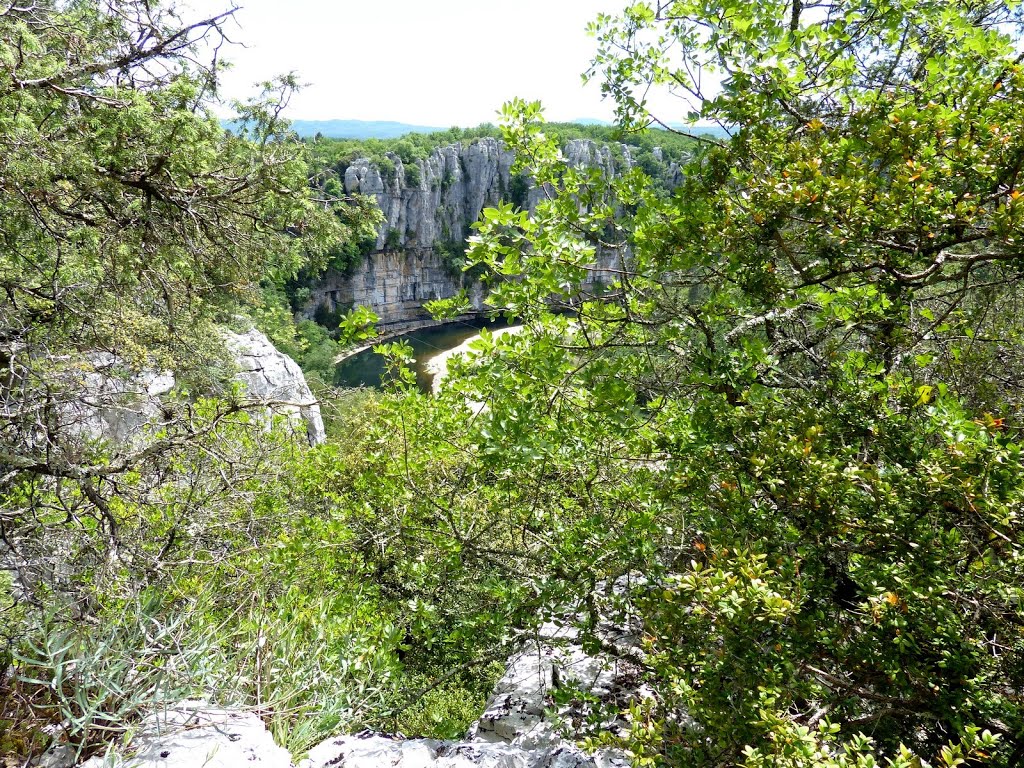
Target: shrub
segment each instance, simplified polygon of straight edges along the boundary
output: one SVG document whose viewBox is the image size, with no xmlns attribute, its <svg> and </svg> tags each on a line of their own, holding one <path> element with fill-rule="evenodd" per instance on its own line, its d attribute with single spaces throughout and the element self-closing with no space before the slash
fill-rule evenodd
<svg viewBox="0 0 1024 768">
<path fill-rule="evenodd" d="M 386 183 L 390 183 L 395 180 L 396 172 L 396 167 L 394 161 L 388 157 L 384 156 L 382 157 L 373 159 L 379 171 L 382 178 Z"/>
<path fill-rule="evenodd" d="M 530 183 L 527 177 L 522 174 L 516 174 L 511 178 L 509 188 L 509 201 L 516 207 L 522 209 L 527 208 L 530 188 Z"/>
<path fill-rule="evenodd" d="M 404 166 L 406 187 L 411 188 L 417 188 L 421 186 L 422 178 L 421 168 L 417 162 L 411 162 Z"/>
<path fill-rule="evenodd" d="M 449 684 L 428 691 L 417 702 L 400 713 L 396 719 L 396 729 L 405 735 L 439 739 L 457 739 L 462 737 L 470 726 L 479 716 L 483 709 L 487 696 L 456 684 Z"/>
</svg>

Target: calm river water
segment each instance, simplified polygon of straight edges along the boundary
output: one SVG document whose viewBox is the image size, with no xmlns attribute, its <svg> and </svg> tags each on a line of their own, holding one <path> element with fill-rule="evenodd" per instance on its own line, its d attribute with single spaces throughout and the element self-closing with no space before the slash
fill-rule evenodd
<svg viewBox="0 0 1024 768">
<path fill-rule="evenodd" d="M 504 321 L 480 319 L 411 331 L 388 341 L 407 341 L 413 349 L 415 360 L 413 366 L 420 389 L 425 392 L 430 392 L 434 375 L 428 368 L 427 364 L 435 356 L 460 345 L 477 334 L 484 327 L 494 330 L 508 326 Z M 370 348 L 342 360 L 336 367 L 334 384 L 343 387 L 381 387 L 382 378 L 385 374 L 384 359 Z"/>
</svg>

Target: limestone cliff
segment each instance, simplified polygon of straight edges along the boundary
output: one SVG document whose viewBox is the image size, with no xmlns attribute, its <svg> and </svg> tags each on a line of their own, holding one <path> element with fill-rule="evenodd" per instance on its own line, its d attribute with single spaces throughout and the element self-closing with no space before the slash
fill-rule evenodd
<svg viewBox="0 0 1024 768">
<path fill-rule="evenodd" d="M 389 248 L 416 249 L 430 248 L 440 242 L 462 242 L 469 233 L 469 227 L 484 207 L 508 198 L 514 155 L 493 138 L 481 138 L 466 146 L 454 145 L 437 149 L 426 159 L 414 163 L 416 170 L 407 169 L 398 156 L 391 156 L 395 169 L 386 180 L 378 168 L 365 159 L 355 161 L 346 171 L 344 180 L 346 192 L 375 196 L 385 218 L 376 243 L 377 250 Z"/>
<path fill-rule="evenodd" d="M 85 356 L 75 382 L 81 396 L 57 413 L 57 430 L 79 439 L 107 441 L 117 450 L 144 445 L 151 439 L 146 428 L 159 424 L 168 413 L 164 399 L 176 386 L 174 372 L 146 370 L 139 372 L 128 370 L 122 360 L 109 353 L 97 352 Z M 325 440 L 324 426 L 319 406 L 296 362 L 276 349 L 266 335 L 252 327 L 243 334 L 224 329 L 222 335 L 236 370 L 233 380 L 239 383 L 252 411 L 269 424 L 275 414 L 283 417 L 314 446 Z"/>
<path fill-rule="evenodd" d="M 481 211 L 504 200 L 532 209 L 544 192 L 512 174 L 513 154 L 494 138 L 481 138 L 469 143 L 437 148 L 428 158 L 405 164 L 397 155 L 388 155 L 394 169 L 383 170 L 366 158 L 354 161 L 344 172 L 345 192 L 374 196 L 384 216 L 373 251 L 346 273 L 330 271 L 312 288 L 312 296 L 305 313 L 311 317 L 319 306 L 331 311 L 343 311 L 357 305 L 369 307 L 380 317 L 383 328 L 394 328 L 430 320 L 422 306 L 424 301 L 452 296 L 466 288 L 475 309 L 482 306 L 483 292 L 479 284 L 469 282 L 450 264 L 450 255 L 459 253 Z M 569 140 L 562 152 L 572 166 L 598 168 L 611 177 L 635 165 L 628 145 L 600 146 L 591 140 Z M 662 177 L 668 187 L 679 183 L 679 165 L 663 162 Z M 608 255 L 605 268 L 615 267 Z"/>
</svg>

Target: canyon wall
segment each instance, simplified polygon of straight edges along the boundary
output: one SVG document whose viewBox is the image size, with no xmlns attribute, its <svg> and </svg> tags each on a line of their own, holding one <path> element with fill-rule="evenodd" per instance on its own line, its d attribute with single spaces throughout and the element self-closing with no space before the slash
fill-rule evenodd
<svg viewBox="0 0 1024 768">
<path fill-rule="evenodd" d="M 372 252 L 344 273 L 330 270 L 313 286 L 305 314 L 313 317 L 318 307 L 330 311 L 345 311 L 355 306 L 370 307 L 380 318 L 379 326 L 386 331 L 431 322 L 422 305 L 426 301 L 453 296 L 466 289 L 474 309 L 482 309 L 484 291 L 480 283 L 468 280 L 453 263 L 482 210 L 507 200 L 532 210 L 544 192 L 511 172 L 514 156 L 495 138 L 482 138 L 436 149 L 428 158 L 405 164 L 395 155 L 388 155 L 395 168 L 384 171 L 368 159 L 355 160 L 344 172 L 345 192 L 374 196 L 384 217 Z M 588 140 L 571 140 L 562 149 L 570 165 L 600 169 L 610 177 L 634 166 L 628 145 L 618 145 L 617 151 Z M 599 255 L 593 280 L 602 280 L 602 270 L 617 268 L 615 254 Z M 677 164 L 664 164 L 664 182 L 671 187 L 678 183 L 680 173 Z"/>
</svg>

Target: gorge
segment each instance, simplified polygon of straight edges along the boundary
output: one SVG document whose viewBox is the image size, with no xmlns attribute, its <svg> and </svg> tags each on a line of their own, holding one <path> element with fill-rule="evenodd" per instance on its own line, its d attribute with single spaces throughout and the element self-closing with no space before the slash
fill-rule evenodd
<svg viewBox="0 0 1024 768">
<path fill-rule="evenodd" d="M 484 208 L 506 202 L 532 211 L 550 190 L 535 186 L 528 177 L 513 172 L 514 154 L 494 137 L 483 137 L 435 148 L 426 158 L 403 160 L 398 154 L 389 153 L 381 163 L 363 157 L 331 170 L 344 193 L 372 196 L 384 217 L 369 251 L 342 270 L 330 269 L 312 284 L 302 314 L 308 318 L 322 317 L 363 305 L 379 317 L 378 329 L 386 333 L 432 324 L 423 305 L 426 301 L 449 298 L 465 290 L 474 311 L 483 310 L 485 290 L 482 283 L 461 271 L 465 241 Z M 572 167 L 598 169 L 605 178 L 612 178 L 638 165 L 634 155 L 639 148 L 625 144 L 601 145 L 591 139 L 566 140 L 562 152 Z M 670 191 L 681 182 L 680 165 L 655 146 L 649 158 L 662 184 Z M 588 282 L 592 285 L 608 279 L 619 258 L 616 252 L 600 251 Z"/>
<path fill-rule="evenodd" d="M 323 70 L 272 79 L 262 95 L 228 103 L 222 66 L 237 10 L 197 19 L 184 0 L 46 0 L 0 7 L 0 768 L 627 768 L 1020 768 L 1024 763 L 1024 175 L 1024 10 L 1007 1 L 635 2 L 586 23 L 595 49 L 585 76 L 615 108 L 616 127 L 547 122 L 539 95 L 518 84 L 500 109 L 501 121 L 385 140 L 300 139 L 284 118 L 301 78 L 366 85 L 366 98 L 336 97 L 322 110 L 369 111 L 371 96 L 414 115 L 413 96 L 458 122 L 455 108 L 479 98 L 494 115 L 502 75 L 520 78 L 529 62 L 552 80 L 572 57 L 565 32 L 545 47 L 537 39 L 571 3 L 511 4 L 356 3 L 266 4 L 273 49 L 327 53 Z M 447 332 L 498 316 L 510 325 L 430 360 L 431 394 L 409 367 L 418 350 L 402 338 L 434 298 Z M 396 386 L 338 386 L 337 361 L 351 343 L 379 349 Z M 697 118 L 730 126 L 728 139 L 685 137 L 651 127 L 677 124 L 687 91 Z M 566 95 L 549 115 L 585 114 Z"/>
</svg>

